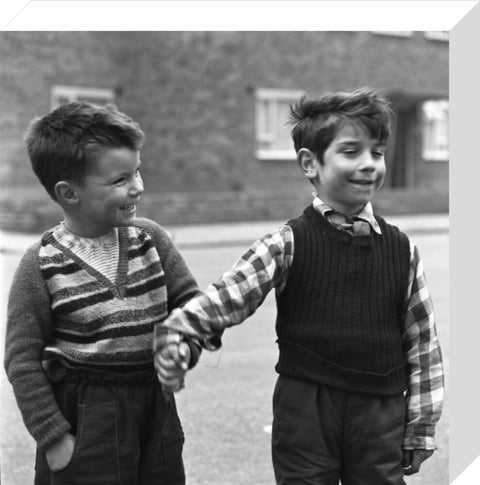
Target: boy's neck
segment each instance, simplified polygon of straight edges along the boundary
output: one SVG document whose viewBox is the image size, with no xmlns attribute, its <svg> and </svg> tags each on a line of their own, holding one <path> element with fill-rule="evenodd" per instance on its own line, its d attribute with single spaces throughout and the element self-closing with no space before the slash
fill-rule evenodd
<svg viewBox="0 0 480 485">
<path fill-rule="evenodd" d="M 354 210 L 347 210 L 343 207 L 340 207 L 336 204 L 334 204 L 330 203 L 323 198 L 320 194 L 314 194 L 314 197 L 318 199 L 321 203 L 334 211 L 339 213 L 349 218 L 350 218 L 361 213 L 368 203 L 363 205 L 358 208 Z"/>
<path fill-rule="evenodd" d="M 83 238 L 98 238 L 103 236 L 111 232 L 114 228 L 112 227 L 107 230 L 97 230 L 90 228 L 86 228 L 84 224 L 80 221 L 78 221 L 74 218 L 65 213 L 65 217 L 63 223 L 65 228 L 71 233 L 76 236 Z"/>
</svg>

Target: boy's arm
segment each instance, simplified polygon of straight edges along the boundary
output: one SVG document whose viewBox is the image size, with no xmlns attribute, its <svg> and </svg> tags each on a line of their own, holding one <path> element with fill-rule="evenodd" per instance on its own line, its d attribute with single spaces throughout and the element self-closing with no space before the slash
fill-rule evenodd
<svg viewBox="0 0 480 485">
<path fill-rule="evenodd" d="M 256 311 L 272 288 L 280 289 L 285 284 L 288 268 L 293 256 L 293 236 L 289 226 L 284 226 L 255 242 L 219 280 L 208 287 L 205 292 L 192 299 L 181 308 L 174 310 L 169 317 L 158 326 L 164 331 L 158 333 L 156 348 L 161 348 L 168 343 L 170 336 L 165 334 L 164 329 L 185 335 L 198 338 L 205 348 L 212 350 L 221 347 L 220 336 L 224 329 L 241 323 Z"/>
<path fill-rule="evenodd" d="M 70 425 L 59 409 L 49 380 L 43 370 L 41 362 L 43 349 L 51 337 L 52 324 L 50 310 L 50 299 L 38 265 L 38 244 L 26 251 L 15 273 L 9 294 L 4 364 L 26 427 L 41 449 L 46 447 L 58 439 L 70 429 Z"/>
<path fill-rule="evenodd" d="M 181 306 L 200 292 L 196 281 L 187 266 L 183 258 L 168 234 L 160 225 L 155 222 L 148 219 L 139 218 L 137 221 L 139 225 L 146 228 L 151 235 L 160 257 L 165 276 L 165 282 L 167 290 L 168 308 L 169 313 L 175 308 Z M 197 339 L 191 338 L 185 340 L 190 349 L 189 368 L 193 368 L 198 361 L 201 351 L 201 345 Z"/>
<path fill-rule="evenodd" d="M 426 283 L 422 262 L 417 247 L 411 243 L 411 262 L 409 284 L 409 290 L 407 294 L 407 308 L 404 320 L 404 331 L 403 338 L 404 352 L 408 363 L 409 379 L 407 397 L 407 418 L 403 448 L 407 450 L 420 449 L 435 450 L 435 426 L 440 417 L 443 405 L 444 395 L 444 377 L 441 352 L 438 340 L 434 317 L 432 302 Z"/>
</svg>

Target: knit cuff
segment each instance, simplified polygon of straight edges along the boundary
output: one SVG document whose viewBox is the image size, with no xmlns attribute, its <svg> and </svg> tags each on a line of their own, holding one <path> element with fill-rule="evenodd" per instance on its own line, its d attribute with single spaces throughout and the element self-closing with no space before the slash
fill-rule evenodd
<svg viewBox="0 0 480 485">
<path fill-rule="evenodd" d="M 71 429 L 71 425 L 67 422 L 60 412 L 59 415 L 52 417 L 52 418 L 42 422 L 42 425 L 33 430 L 32 435 L 36 439 L 38 448 L 44 450 L 60 438 Z"/>
</svg>

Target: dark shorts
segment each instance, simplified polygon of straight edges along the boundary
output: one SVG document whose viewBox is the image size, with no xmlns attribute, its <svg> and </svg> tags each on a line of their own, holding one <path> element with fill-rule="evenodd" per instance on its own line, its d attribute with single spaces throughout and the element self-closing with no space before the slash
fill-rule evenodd
<svg viewBox="0 0 480 485">
<path fill-rule="evenodd" d="M 156 377 L 137 382 L 94 381 L 70 378 L 55 385 L 56 396 L 60 409 L 73 428 L 69 431 L 76 437 L 73 455 L 65 469 L 51 473 L 43 452 L 37 450 L 35 485 L 185 485 L 185 476 L 182 455 L 184 436 L 173 399 L 167 403 Z"/>
<path fill-rule="evenodd" d="M 350 392 L 280 376 L 275 387 L 273 402 L 272 454 L 276 480 L 278 485 L 338 485 L 340 479 L 343 485 L 404 485 L 402 460 L 403 456 L 402 445 L 405 425 L 406 403 L 403 394 L 385 397 Z"/>
</svg>

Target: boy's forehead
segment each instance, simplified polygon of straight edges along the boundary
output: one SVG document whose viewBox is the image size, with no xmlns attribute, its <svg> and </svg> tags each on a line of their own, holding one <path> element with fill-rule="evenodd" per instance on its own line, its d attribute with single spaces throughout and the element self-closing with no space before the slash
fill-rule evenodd
<svg viewBox="0 0 480 485">
<path fill-rule="evenodd" d="M 130 169 L 134 166 L 140 165 L 140 153 L 141 152 L 124 147 L 117 148 L 109 148 L 99 151 L 89 158 L 89 172 L 95 174 L 100 174 L 118 170 Z"/>
<path fill-rule="evenodd" d="M 333 143 L 338 143 L 344 141 L 366 141 L 374 143 L 384 144 L 384 142 L 375 138 L 372 138 L 368 131 L 362 124 L 353 122 L 344 122 L 339 128 L 332 142 Z"/>
</svg>

